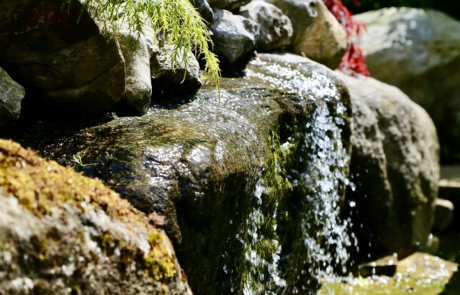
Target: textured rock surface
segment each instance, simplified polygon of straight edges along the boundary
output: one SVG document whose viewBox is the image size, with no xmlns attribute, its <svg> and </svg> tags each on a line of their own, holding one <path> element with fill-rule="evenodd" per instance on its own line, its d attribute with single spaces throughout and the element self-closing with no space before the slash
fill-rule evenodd
<svg viewBox="0 0 460 295">
<path fill-rule="evenodd" d="M 54 162 L 48 162 L 36 156 L 34 152 L 21 148 L 18 144 L 0 139 L 0 267 L 2 274 L 0 281 L 0 292 L 8 294 L 108 294 L 157 294 L 192 295 L 176 259 L 171 243 L 164 233 L 150 224 L 148 218 L 99 182 L 82 176 L 71 169 L 63 167 Z"/>
<path fill-rule="evenodd" d="M 347 233 L 335 234 L 343 229 L 338 216 L 343 199 L 347 180 L 351 109 L 346 90 L 334 73 L 325 67 L 299 56 L 266 54 L 251 62 L 244 78 L 222 78 L 220 82 L 221 92 L 220 99 L 214 85 L 207 82 L 192 102 L 153 109 L 142 117 L 127 117 L 101 122 L 86 120 L 24 126 L 28 136 L 21 138 L 22 129 L 17 130 L 18 137 L 24 144 L 34 146 L 42 155 L 65 164 L 70 164 L 69 155 L 81 154 L 84 163 L 93 165 L 78 168 L 86 175 L 101 179 L 119 192 L 137 208 L 147 213 L 154 211 L 167 217 L 166 231 L 175 244 L 175 249 L 194 293 L 216 295 L 249 292 L 267 294 L 267 288 L 274 292 L 285 287 L 288 292 L 295 293 L 305 287 L 301 278 L 307 277 L 305 273 L 339 265 L 347 257 L 342 248 L 350 244 Z"/>
<path fill-rule="evenodd" d="M 213 20 L 213 16 L 214 17 L 212 9 L 209 4 L 206 0 L 190 0 L 194 6 L 197 10 L 200 15 L 205 19 L 208 24 L 211 24 Z"/>
<path fill-rule="evenodd" d="M 125 90 L 125 75 L 123 58 L 116 40 L 102 35 L 99 27 L 87 13 L 83 13 L 79 21 L 81 6 L 77 0 L 73 3 L 70 13 L 62 9 L 62 1 L 58 0 L 37 1 L 28 0 L 19 2 L 4 1 L 0 3 L 0 65 L 10 74 L 12 78 L 33 93 L 38 103 L 43 103 L 52 108 L 80 114 L 92 114 L 107 110 L 120 100 Z"/>
<path fill-rule="evenodd" d="M 214 9 L 214 21 L 210 29 L 213 33 L 212 38 L 215 46 L 214 51 L 218 56 L 220 60 L 220 64 L 222 69 L 229 72 L 240 71 L 244 68 L 254 54 L 256 43 L 259 33 L 259 26 L 254 22 L 248 19 L 238 15 L 234 15 L 230 12 L 226 10 Z"/>
<path fill-rule="evenodd" d="M 132 33 L 128 30 L 120 30 L 118 37 L 119 44 L 125 61 L 126 83 L 126 88 L 122 99 L 136 111 L 140 114 L 145 114 L 149 108 L 152 94 L 152 86 L 150 65 L 151 47 L 153 44 L 153 36 L 149 33 L 153 30 L 148 30 L 148 28 L 144 28 L 144 35 L 140 36 L 140 38 L 134 33 Z"/>
<path fill-rule="evenodd" d="M 347 198 L 358 240 L 370 243 L 360 243 L 360 254 L 366 256 L 368 252 L 377 255 L 397 253 L 400 257 L 404 257 L 425 246 L 432 226 L 435 201 L 438 193 L 439 169 L 439 145 L 435 127 L 425 110 L 410 100 L 406 95 L 396 88 L 371 78 L 354 78 L 339 72 L 349 91 L 353 109 L 353 118 L 351 174 L 356 190 L 347 192 Z"/>
<path fill-rule="evenodd" d="M 289 45 L 290 45 L 292 39 L 293 31 L 291 22 L 288 17 L 284 15 L 282 11 L 273 5 L 263 1 L 253 1 L 242 7 L 241 6 L 240 14 L 245 17 L 253 21 L 259 25 L 259 35 L 256 42 L 256 49 L 259 51 L 267 51 L 279 49 L 283 49 Z"/>
<path fill-rule="evenodd" d="M 339 65 L 347 47 L 346 33 L 339 22 L 337 20 L 330 12 L 323 1 L 318 1 L 316 7 L 317 14 L 314 23 L 310 26 L 303 29 L 302 37 L 294 41 L 291 46 L 291 50 L 296 53 L 304 55 L 332 69 L 336 69 Z"/>
<path fill-rule="evenodd" d="M 21 110 L 21 103 L 25 95 L 25 91 L 23 87 L 16 83 L 4 70 L 0 68 L 0 128 L 4 128 L 13 126 L 17 119 L 19 118 Z"/>
<path fill-rule="evenodd" d="M 154 45 L 151 49 L 152 51 L 150 61 L 150 70 L 152 81 L 152 85 L 154 94 L 154 98 L 160 94 L 177 94 L 181 95 L 188 94 L 195 94 L 202 85 L 200 67 L 198 62 L 194 55 L 190 52 L 188 54 L 189 60 L 187 65 L 182 59 L 178 59 L 177 63 L 173 63 L 172 56 L 174 46 L 172 45 L 165 47 Z"/>
<path fill-rule="evenodd" d="M 225 9 L 229 11 L 236 11 L 241 6 L 241 2 L 243 2 L 243 0 L 207 0 L 207 1 L 212 8 L 223 9 Z"/>
<path fill-rule="evenodd" d="M 424 107 L 433 119 L 438 131 L 441 145 L 441 158 L 443 162 L 460 162 L 460 132 L 457 127 L 460 123 L 460 75 L 458 69 L 460 65 L 460 22 L 440 12 L 428 10 L 405 8 L 388 8 L 355 16 L 357 20 L 364 21 L 367 26 L 367 33 L 362 37 L 361 47 L 365 56 L 367 65 L 373 77 L 377 79 L 396 86 L 402 90 L 414 101 Z"/>
</svg>

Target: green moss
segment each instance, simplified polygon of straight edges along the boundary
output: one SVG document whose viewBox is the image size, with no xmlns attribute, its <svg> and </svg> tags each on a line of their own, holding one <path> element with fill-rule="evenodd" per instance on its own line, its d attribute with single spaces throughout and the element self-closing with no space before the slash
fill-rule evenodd
<svg viewBox="0 0 460 295">
<path fill-rule="evenodd" d="M 175 262 L 165 245 L 167 237 L 150 225 L 146 216 L 132 207 L 127 201 L 121 199 L 118 194 L 107 188 L 99 181 L 85 177 L 68 167 L 63 167 L 52 161 L 46 161 L 40 158 L 31 150 L 22 148 L 19 144 L 5 140 L 0 140 L 0 188 L 4 191 L 4 195 L 8 197 L 16 197 L 22 207 L 32 212 L 39 217 L 51 213 L 54 206 L 59 208 L 66 204 L 76 205 L 84 214 L 85 210 L 80 202 L 86 202 L 97 208 L 102 209 L 106 214 L 123 222 L 129 227 L 135 226 L 147 229 L 148 241 L 151 247 L 149 253 L 144 253 L 137 249 L 130 249 L 124 241 L 114 239 L 108 231 L 99 237 L 99 243 L 106 256 L 112 256 L 116 247 L 121 247 L 124 252 L 126 264 L 129 257 L 137 256 L 143 263 L 146 274 L 154 280 L 162 281 L 171 279 L 175 274 Z M 37 239 L 34 244 L 40 260 L 44 260 L 48 257 L 48 253 L 45 240 Z M 97 261 L 95 253 L 92 258 Z M 53 238 L 52 232 L 49 238 Z"/>
</svg>

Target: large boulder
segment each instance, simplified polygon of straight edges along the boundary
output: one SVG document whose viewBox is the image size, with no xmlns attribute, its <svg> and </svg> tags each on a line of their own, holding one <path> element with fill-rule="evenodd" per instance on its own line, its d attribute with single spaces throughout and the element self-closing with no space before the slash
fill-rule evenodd
<svg viewBox="0 0 460 295">
<path fill-rule="evenodd" d="M 0 293 L 7 294 L 159 294 L 188 295 L 192 294 L 175 256 L 171 243 L 159 226 L 158 218 L 149 218 L 135 209 L 117 194 L 103 185 L 100 181 L 87 178 L 68 167 L 63 167 L 56 163 L 43 160 L 30 150 L 23 149 L 20 145 L 11 141 L 0 140 L 0 268 L 2 272 L 0 283 Z"/>
<path fill-rule="evenodd" d="M 290 50 L 297 54 L 303 55 L 325 65 L 333 70 L 338 67 L 345 52 L 347 47 L 347 43 L 345 31 L 337 20 L 329 11 L 322 0 L 263 0 L 272 4 L 281 9 L 283 13 L 287 15 L 291 21 L 294 30 L 292 42 L 290 46 Z"/>
<path fill-rule="evenodd" d="M 214 51 L 219 58 L 221 67 L 224 71 L 233 72 L 241 71 L 246 65 L 254 54 L 256 43 L 259 33 L 259 26 L 254 22 L 242 16 L 234 15 L 230 12 L 226 10 L 214 9 L 214 21 L 210 28 L 212 35 L 212 39 L 214 43 Z"/>
<path fill-rule="evenodd" d="M 209 4 L 208 1 L 204 0 L 190 0 L 198 12 L 209 25 L 212 23 L 214 17 L 212 9 Z"/>
<path fill-rule="evenodd" d="M 267 51 L 279 49 L 283 49 L 289 45 L 290 45 L 292 39 L 293 31 L 291 22 L 288 17 L 284 15 L 282 11 L 273 5 L 263 1 L 253 1 L 242 7 L 241 6 L 240 14 L 245 17 L 253 21 L 259 25 L 259 35 L 256 42 L 256 49 L 259 51 Z"/>
<path fill-rule="evenodd" d="M 19 1 L 4 1 L 0 3 L 0 65 L 10 74 L 13 79 L 30 91 L 37 103 L 44 104 L 49 108 L 85 115 L 98 113 L 107 110 L 120 100 L 125 90 L 125 73 L 123 57 L 116 39 L 112 36 L 104 35 L 100 26 L 85 12 L 81 13 L 81 5 L 79 1 L 73 1 L 70 9 L 62 9 L 62 1 L 58 0 L 37 1 L 33 0 Z"/>
<path fill-rule="evenodd" d="M 351 112 L 347 90 L 334 72 L 301 56 L 265 54 L 250 62 L 244 77 L 219 79 L 220 91 L 208 80 L 197 94 L 195 100 L 152 109 L 145 116 L 116 118 L 110 121 L 97 119 L 73 120 L 18 126 L 14 138 L 39 150 L 41 155 L 54 159 L 65 165 L 72 164 L 70 155 L 81 155 L 79 170 L 87 176 L 100 178 L 147 215 L 153 212 L 165 217 L 165 230 L 173 242 L 180 261 L 195 294 L 217 295 L 250 293 L 255 294 L 277 294 L 284 288 L 288 294 L 299 294 L 306 286 L 309 276 L 324 274 L 336 266 L 340 267 L 348 257 L 345 249 L 351 242 L 339 217 L 347 181 Z"/>
<path fill-rule="evenodd" d="M 357 15 L 355 18 L 366 23 L 367 31 L 362 38 L 361 46 L 368 67 L 373 77 L 377 79 L 396 86 L 402 90 L 413 100 L 425 108 L 432 118 L 437 128 L 441 145 L 441 158 L 443 162 L 460 162 L 460 133 L 459 129 L 460 121 L 460 74 L 458 70 L 460 66 L 460 22 L 441 12 L 409 8 L 388 8 Z"/>
<path fill-rule="evenodd" d="M 18 84 L 0 67 L 0 128 L 4 128 L 13 126 L 19 117 L 21 112 L 21 103 L 25 95 L 25 91 L 23 87 Z"/>
<path fill-rule="evenodd" d="M 432 226 L 435 202 L 437 197 L 440 168 L 439 159 L 439 145 L 435 127 L 431 119 L 424 109 L 413 102 L 397 88 L 370 78 L 357 78 L 338 72 L 349 90 L 353 112 L 352 151 L 350 172 L 356 188 L 347 192 L 347 201 L 355 232 L 358 236 L 360 254 L 368 258 L 367 254 L 377 256 L 396 253 L 402 258 L 418 250 L 423 250 L 426 245 Z"/>
</svg>

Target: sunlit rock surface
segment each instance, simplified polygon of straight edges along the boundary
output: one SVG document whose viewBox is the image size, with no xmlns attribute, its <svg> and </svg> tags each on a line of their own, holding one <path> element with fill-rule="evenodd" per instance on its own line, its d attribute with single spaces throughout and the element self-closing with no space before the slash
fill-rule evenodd
<svg viewBox="0 0 460 295">
<path fill-rule="evenodd" d="M 188 295 L 192 294 L 175 256 L 172 244 L 162 230 L 156 229 L 147 217 L 98 181 L 82 176 L 71 169 L 63 167 L 54 162 L 41 159 L 32 151 L 23 149 L 19 144 L 0 139 L 0 294 L 160 294 Z"/>
<path fill-rule="evenodd" d="M 348 294 L 371 295 L 390 294 L 399 295 L 411 293 L 413 294 L 428 295 L 442 294 L 446 295 L 451 294 L 458 294 L 458 284 L 452 285 L 457 278 L 458 264 L 430 255 L 423 253 L 416 253 L 397 263 L 396 274 L 390 277 L 386 276 L 374 276 L 367 278 L 358 278 L 350 279 L 343 283 L 325 283 L 317 295 L 337 295 Z"/>
<path fill-rule="evenodd" d="M 312 277 L 330 279 L 334 268 L 342 270 L 342 265 L 348 257 L 346 246 L 356 247 L 356 240 L 347 233 L 348 223 L 340 220 L 339 216 L 348 180 L 349 146 L 351 111 L 347 91 L 334 72 L 305 58 L 287 55 L 261 55 L 251 62 L 243 78 L 220 79 L 220 95 L 210 79 L 205 80 L 205 85 L 191 102 L 180 99 L 152 108 L 144 117 L 127 117 L 95 121 L 91 120 L 26 125 L 16 131 L 21 142 L 38 150 L 42 156 L 56 160 L 63 164 L 73 164 L 71 160 L 74 155 L 81 154 L 82 162 L 78 169 L 88 176 L 99 178 L 119 192 L 137 208 L 147 213 L 156 212 L 167 217 L 166 231 L 173 242 L 194 294 L 276 294 L 285 291 L 289 294 L 308 287 Z"/>
<path fill-rule="evenodd" d="M 434 124 L 426 112 L 397 88 L 370 78 L 363 77 L 357 78 L 349 76 L 337 71 L 349 91 L 353 109 L 353 130 L 351 140 L 352 145 L 351 178 L 357 189 L 347 192 L 347 208 L 352 219 L 354 231 L 358 236 L 358 240 L 366 241 L 359 244 L 359 254 L 367 259 L 367 254 L 379 256 L 396 253 L 402 258 L 417 250 L 424 249 L 432 226 L 435 202 L 437 197 L 440 168 L 439 163 L 439 144 Z"/>
<path fill-rule="evenodd" d="M 387 8 L 354 16 L 357 20 L 365 22 L 367 26 L 367 31 L 363 36 L 360 44 L 369 70 L 374 78 L 398 87 L 417 103 L 424 107 L 432 118 L 437 128 L 441 145 L 441 158 L 444 163 L 460 162 L 460 133 L 458 127 L 460 123 L 460 75 L 458 70 L 460 66 L 460 22 L 441 12 L 430 10 L 407 8 Z"/>
</svg>

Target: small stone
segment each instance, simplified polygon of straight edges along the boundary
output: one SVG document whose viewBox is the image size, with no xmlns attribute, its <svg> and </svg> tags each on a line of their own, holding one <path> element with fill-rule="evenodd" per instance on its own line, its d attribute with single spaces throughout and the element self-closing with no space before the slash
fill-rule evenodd
<svg viewBox="0 0 460 295">
<path fill-rule="evenodd" d="M 0 128 L 10 127 L 14 125 L 20 115 L 21 109 L 21 103 L 24 98 L 25 94 L 24 88 L 14 81 L 4 70 L 0 68 Z"/>
<path fill-rule="evenodd" d="M 454 215 L 454 206 L 452 202 L 448 200 L 440 199 L 436 199 L 435 206 L 436 204 L 435 210 L 433 228 L 436 229 L 443 230 L 450 226 L 451 225 Z"/>
</svg>

